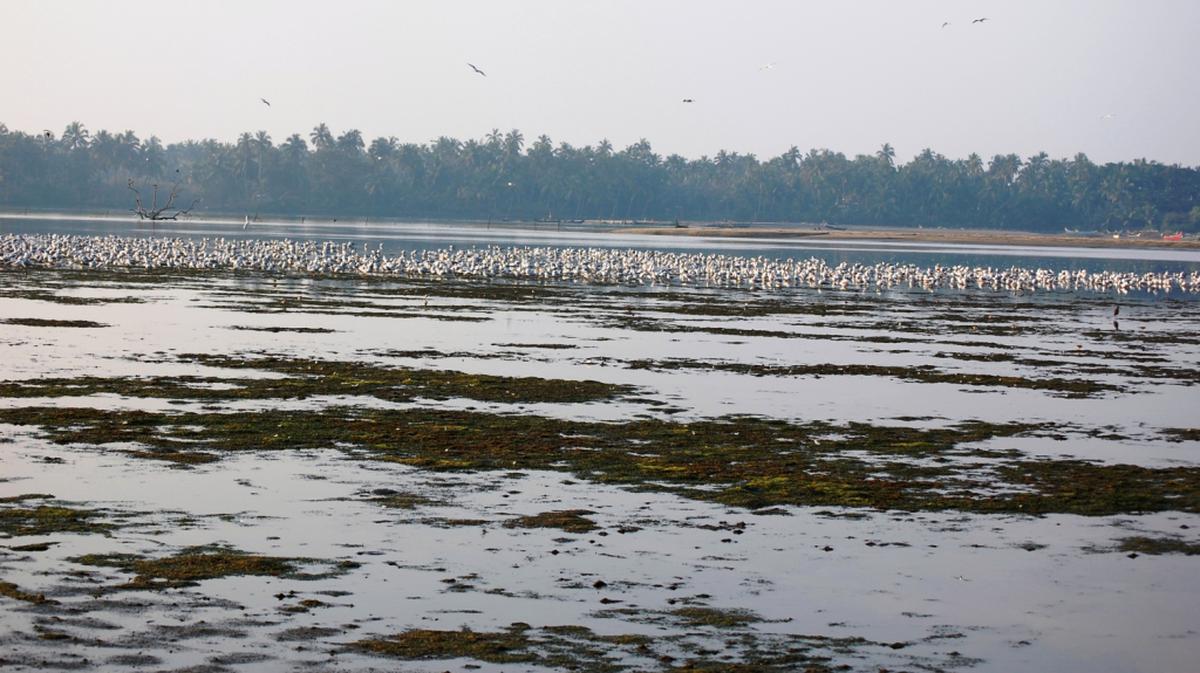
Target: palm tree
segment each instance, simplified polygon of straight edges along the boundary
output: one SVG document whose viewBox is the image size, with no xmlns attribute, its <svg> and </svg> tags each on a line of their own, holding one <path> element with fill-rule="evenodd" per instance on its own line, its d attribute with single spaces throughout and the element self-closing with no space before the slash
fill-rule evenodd
<svg viewBox="0 0 1200 673">
<path fill-rule="evenodd" d="M 63 147 L 69 151 L 74 151 L 87 148 L 89 141 L 89 134 L 86 128 L 78 121 L 72 121 L 65 129 L 61 138 L 61 143 Z"/>
<path fill-rule="evenodd" d="M 315 149 L 319 151 L 333 147 L 334 139 L 329 127 L 325 123 L 321 123 L 314 128 L 310 134 L 310 139 Z"/>
<path fill-rule="evenodd" d="M 889 143 L 884 143 L 876 153 L 876 157 L 888 168 L 890 169 L 894 168 L 895 150 Z"/>
</svg>

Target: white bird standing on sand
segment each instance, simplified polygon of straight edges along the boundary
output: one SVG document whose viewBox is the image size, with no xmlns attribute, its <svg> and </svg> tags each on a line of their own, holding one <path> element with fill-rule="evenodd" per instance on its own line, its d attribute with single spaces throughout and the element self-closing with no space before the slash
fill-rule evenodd
<svg viewBox="0 0 1200 673">
<path fill-rule="evenodd" d="M 250 217 L 246 216 L 245 217 L 243 225 L 243 230 L 246 230 L 248 226 L 249 222 L 249 218 Z"/>
<path fill-rule="evenodd" d="M 475 72 L 482 76 L 486 77 L 486 73 L 472 63 L 468 62 L 467 65 Z"/>
</svg>

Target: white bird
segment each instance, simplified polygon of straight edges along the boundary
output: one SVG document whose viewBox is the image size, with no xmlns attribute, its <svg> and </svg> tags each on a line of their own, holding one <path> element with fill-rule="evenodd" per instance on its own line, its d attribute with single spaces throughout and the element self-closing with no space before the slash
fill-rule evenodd
<svg viewBox="0 0 1200 673">
<path fill-rule="evenodd" d="M 479 68 L 473 64 L 468 62 L 467 65 L 475 72 L 482 76 L 486 77 L 486 73 Z"/>
<path fill-rule="evenodd" d="M 246 230 L 248 226 L 249 222 L 249 218 L 250 217 L 246 216 L 245 217 L 243 225 L 243 230 Z"/>
<path fill-rule="evenodd" d="M 776 65 L 775 62 L 770 62 L 763 65 L 758 69 L 761 71 L 768 71 L 774 69 Z"/>
</svg>

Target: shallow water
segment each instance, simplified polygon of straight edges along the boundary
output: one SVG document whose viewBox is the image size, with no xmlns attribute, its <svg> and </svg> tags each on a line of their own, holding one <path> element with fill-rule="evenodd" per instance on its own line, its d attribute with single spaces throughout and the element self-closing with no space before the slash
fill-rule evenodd
<svg viewBox="0 0 1200 673">
<path fill-rule="evenodd" d="M 115 514 L 129 524 L 106 535 L 54 534 L 0 540 L 0 579 L 61 602 L 43 607 L 0 597 L 0 662 L 13 670 L 41 668 L 124 669 L 135 653 L 156 671 L 209 664 L 219 670 L 392 670 L 395 662 L 342 649 L 350 641 L 417 628 L 495 630 L 513 623 L 585 626 L 600 634 L 646 634 L 662 642 L 655 655 L 737 661 L 749 655 L 724 641 L 751 633 L 767 650 L 793 638 L 863 638 L 854 646 L 809 639 L 808 646 L 852 670 L 1105 671 L 1187 670 L 1200 650 L 1200 587 L 1195 583 L 1196 555 L 1126 556 L 1115 545 L 1133 535 L 1196 537 L 1200 515 L 1188 512 L 1028 516 L 787 506 L 788 516 L 767 516 L 661 491 L 624 488 L 561 471 L 438 472 L 358 459 L 354 450 L 250 451 L 188 469 L 133 457 L 120 446 L 57 445 L 30 426 L 0 425 L 0 498 L 36 492 Z M 178 360 L 179 354 L 270 354 L 515 376 L 595 380 L 639 386 L 638 398 L 585 403 L 517 403 L 420 399 L 406 404 L 614 422 L 640 416 L 686 420 L 748 414 L 786 420 L 942 427 L 967 421 L 1054 423 L 1061 435 L 990 439 L 984 444 L 1030 455 L 1197 469 L 1197 441 L 1175 441 L 1163 430 L 1194 427 L 1200 401 L 1200 302 L 1121 298 L 1119 327 L 1112 324 L 1113 298 L 1058 295 L 1034 298 L 977 293 L 779 293 L 527 286 L 502 298 L 471 295 L 497 286 L 270 277 L 250 274 L 171 276 L 148 282 L 136 273 L 0 272 L 0 319 L 90 320 L 101 328 L 0 324 L 0 380 L 161 375 L 256 376 Z M 120 552 L 158 555 L 216 542 L 254 553 L 361 563 L 343 575 L 316 581 L 268 577 L 227 577 L 180 589 L 92 594 L 98 586 L 127 580 L 129 575 L 68 560 L 82 554 Z M 902 372 L 923 366 L 942 372 L 1090 382 L 1113 387 L 1085 397 L 1001 383 L 963 384 L 905 379 Z M 98 395 L 82 397 L 0 399 L 0 409 L 51 405 L 125 409 L 198 410 L 206 402 Z M 764 621 L 729 629 L 684 624 L 664 614 L 688 604 L 751 611 Z M 584 509 L 600 528 L 586 533 L 502 525 L 520 515 Z M 370 398 L 221 402 L 226 411 L 390 404 Z M 461 659 L 404 664 L 405 670 L 545 670 Z M 380 487 L 425 497 L 414 509 L 383 508 L 365 497 Z M 637 670 L 667 670 L 667 662 L 615 647 L 613 656 Z M 829 364 L 880 367 L 895 374 L 814 374 L 803 368 Z M 63 304 L 52 297 L 135 300 L 139 303 Z M 263 332 L 246 328 L 328 328 L 326 333 Z M 283 611 L 306 597 L 324 603 L 306 612 Z M 11 550 L 40 540 L 55 544 L 40 553 Z"/>
</svg>

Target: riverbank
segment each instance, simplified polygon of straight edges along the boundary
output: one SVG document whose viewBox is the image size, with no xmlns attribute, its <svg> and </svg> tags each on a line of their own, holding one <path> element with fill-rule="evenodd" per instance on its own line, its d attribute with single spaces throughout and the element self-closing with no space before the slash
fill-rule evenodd
<svg viewBox="0 0 1200 673">
<path fill-rule="evenodd" d="M 1074 234 L 1042 234 L 1038 233 L 989 230 L 916 229 L 824 229 L 770 226 L 755 226 L 693 225 L 689 226 L 650 226 L 613 229 L 613 233 L 626 234 L 730 238 L 817 238 L 831 240 L 840 240 L 992 245 L 1107 248 L 1145 248 L 1200 249 L 1200 239 L 1173 241 L 1150 237 L 1106 236 Z"/>
</svg>

